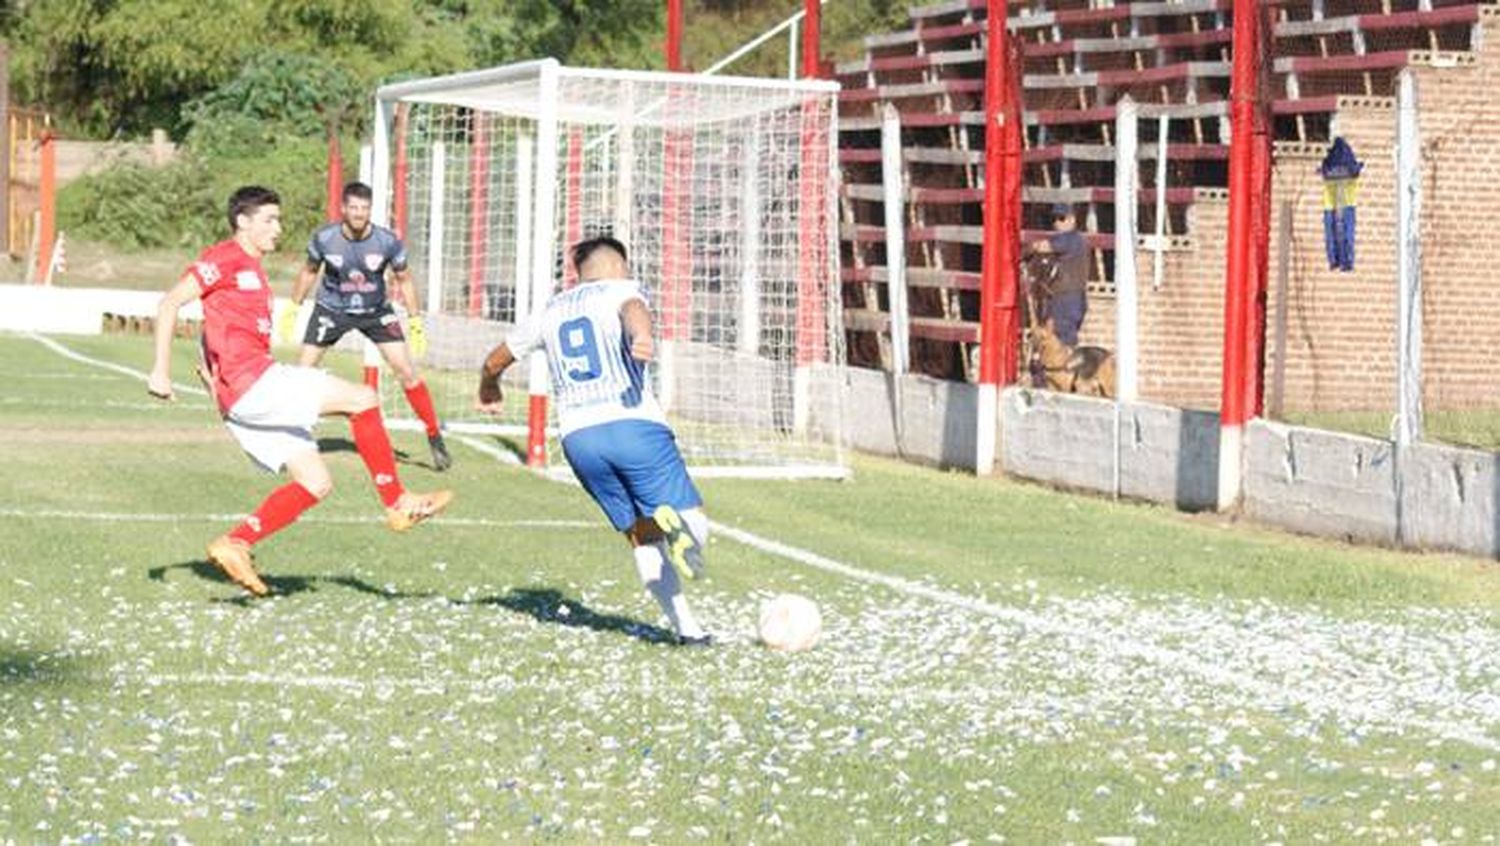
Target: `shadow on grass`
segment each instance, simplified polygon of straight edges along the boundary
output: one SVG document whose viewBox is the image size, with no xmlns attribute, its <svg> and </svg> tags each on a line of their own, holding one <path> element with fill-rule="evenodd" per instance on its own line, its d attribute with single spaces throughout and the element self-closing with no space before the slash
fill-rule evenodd
<svg viewBox="0 0 1500 846">
<path fill-rule="evenodd" d="M 347 438 L 335 436 L 317 438 L 317 445 L 320 452 L 325 454 L 338 453 L 357 453 L 357 448 L 354 442 Z M 422 466 L 432 469 L 431 463 L 412 460 L 406 451 L 393 447 L 393 454 L 398 463 Z"/>
<path fill-rule="evenodd" d="M 540 621 L 562 626 L 618 633 L 649 643 L 674 643 L 675 634 L 664 628 L 629 617 L 599 612 L 553 588 L 512 588 L 507 594 L 474 599 L 447 599 L 454 606 L 494 606 L 530 616 Z M 273 596 L 288 596 L 317 591 L 326 586 L 333 586 L 389 600 L 430 599 L 441 595 L 431 591 L 415 592 L 388 590 L 352 576 L 280 576 L 261 574 Z M 186 571 L 199 578 L 224 585 L 233 585 L 213 564 L 202 559 L 148 569 L 148 578 L 164 583 L 172 571 Z M 255 597 L 241 595 L 211 601 L 248 607 L 258 601 Z"/>
<path fill-rule="evenodd" d="M 599 631 L 620 633 L 650 643 L 675 643 L 675 634 L 665 629 L 633 618 L 597 612 L 575 599 L 564 596 L 560 591 L 550 588 L 522 588 L 514 589 L 503 595 L 464 601 L 454 601 L 454 604 L 496 606 L 527 615 L 543 622 L 569 627 L 586 628 Z"/>
<path fill-rule="evenodd" d="M 54 684 L 64 682 L 77 675 L 80 669 L 79 663 L 75 658 L 59 656 L 31 649 L 0 643 L 0 686 L 23 684 Z"/>
<path fill-rule="evenodd" d="M 387 599 L 416 599 L 429 598 L 438 595 L 430 592 L 415 593 L 389 590 L 374 585 L 352 576 L 281 576 L 262 574 L 262 579 L 270 590 L 270 596 L 287 596 L 316 591 L 323 585 L 332 585 Z M 213 563 L 203 560 L 194 560 L 167 566 L 154 567 L 147 571 L 150 580 L 165 582 L 171 571 L 185 570 L 204 580 L 226 585 L 233 584 Z M 247 606 L 255 602 L 257 598 L 245 595 L 212 601 Z"/>
<path fill-rule="evenodd" d="M 496 435 L 486 437 L 474 436 L 478 440 L 510 454 L 521 464 L 525 464 L 528 458 L 526 445 L 512 438 Z"/>
</svg>

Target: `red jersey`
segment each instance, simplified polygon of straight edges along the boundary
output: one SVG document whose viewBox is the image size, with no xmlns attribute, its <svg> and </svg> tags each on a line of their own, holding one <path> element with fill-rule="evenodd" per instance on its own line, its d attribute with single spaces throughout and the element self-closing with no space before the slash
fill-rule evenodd
<svg viewBox="0 0 1500 846">
<path fill-rule="evenodd" d="M 260 260 L 251 256 L 232 238 L 207 248 L 187 271 L 198 284 L 204 316 L 202 343 L 205 362 L 215 379 L 215 393 L 221 411 L 227 412 L 235 403 L 273 363 L 270 347 L 273 296 Z"/>
</svg>

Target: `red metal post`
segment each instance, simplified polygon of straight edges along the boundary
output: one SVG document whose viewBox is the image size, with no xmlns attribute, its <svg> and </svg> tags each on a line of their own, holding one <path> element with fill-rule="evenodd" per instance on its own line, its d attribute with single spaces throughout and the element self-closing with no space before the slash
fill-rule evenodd
<svg viewBox="0 0 1500 846">
<path fill-rule="evenodd" d="M 666 40 L 665 45 L 666 70 L 676 72 L 683 70 L 681 54 L 681 47 L 683 31 L 683 11 L 682 0 L 667 0 Z"/>
<path fill-rule="evenodd" d="M 39 139 L 40 149 L 40 226 L 36 272 L 36 283 L 45 284 L 50 274 L 56 222 L 56 137 L 50 129 L 45 129 Z"/>
<path fill-rule="evenodd" d="M 829 140 L 826 121 L 815 100 L 804 100 L 801 118 L 799 179 L 798 299 L 795 364 L 801 368 L 827 358 L 827 265 L 828 235 L 827 230 L 828 150 Z M 804 0 L 804 18 L 802 24 L 801 75 L 814 80 L 822 75 L 820 44 L 820 0 Z"/>
<path fill-rule="evenodd" d="M 1253 287 L 1253 181 L 1255 173 L 1254 126 L 1256 106 L 1258 22 L 1256 0 L 1234 0 L 1231 111 L 1231 143 L 1229 167 L 1229 209 L 1227 241 L 1221 420 L 1221 426 L 1241 426 L 1249 417 L 1245 390 L 1249 327 L 1249 300 Z"/>
<path fill-rule="evenodd" d="M 827 353 L 826 300 L 828 295 L 827 262 L 828 236 L 827 228 L 828 148 L 827 124 L 816 101 L 808 98 L 802 104 L 799 175 L 798 297 L 795 363 L 800 367 L 825 360 Z"/>
<path fill-rule="evenodd" d="M 331 222 L 341 219 L 343 172 L 340 140 L 336 126 L 330 125 L 328 131 L 326 198 L 325 218 Z"/>
<path fill-rule="evenodd" d="M 1218 506 L 1229 509 L 1241 496 L 1244 425 L 1259 410 L 1261 346 L 1258 334 L 1263 328 L 1265 257 L 1268 241 L 1269 197 L 1264 194 L 1271 173 L 1266 121 L 1262 112 L 1261 83 L 1263 72 L 1261 3 L 1256 0 L 1234 0 L 1232 77 L 1231 82 L 1231 142 L 1229 168 L 1229 200 L 1226 267 Z"/>
<path fill-rule="evenodd" d="M 397 105 L 394 119 L 395 149 L 392 200 L 391 228 L 400 238 L 405 238 L 407 232 L 408 204 L 408 173 L 409 167 L 406 132 L 409 114 L 409 105 L 402 103 Z"/>
<path fill-rule="evenodd" d="M 564 256 L 572 246 L 582 239 L 583 176 L 584 134 L 581 126 L 574 126 L 569 130 L 567 151 L 565 184 L 566 188 L 564 234 Z M 563 264 L 563 288 L 570 288 L 577 282 L 577 270 L 568 259 Z"/>
<path fill-rule="evenodd" d="M 822 76 L 821 38 L 821 0 L 804 0 L 804 15 L 801 32 L 801 73 L 804 78 L 818 78 Z"/>
<path fill-rule="evenodd" d="M 546 425 L 548 413 L 548 398 L 546 394 L 533 394 L 529 396 L 528 411 L 528 431 L 527 464 L 532 467 L 541 467 L 546 465 Z"/>
<path fill-rule="evenodd" d="M 661 217 L 661 337 L 668 342 L 690 337 L 691 278 L 692 274 L 692 204 L 688 197 L 693 175 L 692 134 L 668 129 L 663 135 L 663 185 Z M 682 71 L 681 46 L 683 27 L 683 12 L 681 0 L 668 0 L 666 53 L 668 71 Z M 682 91 L 675 88 L 668 92 L 668 109 L 691 109 Z M 668 386 L 663 394 L 671 394 Z"/>
<path fill-rule="evenodd" d="M 470 164 L 469 292 L 468 313 L 470 317 L 481 316 L 484 308 L 485 266 L 487 258 L 487 234 L 489 169 L 489 151 L 486 114 L 476 110 L 471 113 L 472 126 L 471 131 Z"/>
<path fill-rule="evenodd" d="M 1005 24 L 1008 13 L 1006 0 L 992 0 L 988 12 L 985 99 L 986 126 L 985 155 L 984 233 L 981 273 L 980 310 L 980 384 L 997 385 L 1015 382 L 1019 364 L 1019 329 L 1018 288 L 1021 193 L 1021 105 L 1017 88 L 1017 57 Z"/>
<path fill-rule="evenodd" d="M 661 295 L 662 337 L 667 340 L 686 339 L 689 335 L 692 264 L 692 206 L 688 198 L 693 172 L 692 135 L 669 129 L 663 136 L 662 252 L 661 257 L 662 286 Z"/>
</svg>

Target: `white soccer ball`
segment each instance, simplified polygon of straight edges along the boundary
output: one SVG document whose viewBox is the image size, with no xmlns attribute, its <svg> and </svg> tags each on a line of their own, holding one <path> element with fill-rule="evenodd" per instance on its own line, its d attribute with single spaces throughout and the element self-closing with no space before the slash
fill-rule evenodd
<svg viewBox="0 0 1500 846">
<path fill-rule="evenodd" d="M 777 651 L 798 652 L 810 649 L 818 642 L 822 632 L 821 614 L 816 604 L 806 597 L 794 594 L 782 594 L 763 603 L 759 621 L 759 637 L 766 646 Z"/>
</svg>

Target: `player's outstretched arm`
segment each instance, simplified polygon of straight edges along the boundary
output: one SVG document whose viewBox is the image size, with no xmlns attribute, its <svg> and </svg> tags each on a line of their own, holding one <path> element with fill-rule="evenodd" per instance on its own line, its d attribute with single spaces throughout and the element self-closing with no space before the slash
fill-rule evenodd
<svg viewBox="0 0 1500 846">
<path fill-rule="evenodd" d="M 497 414 L 502 411 L 503 401 L 503 393 L 500 386 L 500 377 L 516 360 L 508 344 L 502 342 L 488 354 L 481 368 L 476 408 L 484 413 Z"/>
<path fill-rule="evenodd" d="M 640 299 L 631 299 L 621 307 L 621 316 L 626 333 L 630 340 L 630 351 L 633 358 L 643 362 L 652 360 L 654 356 L 653 328 L 650 313 L 645 304 Z"/>
<path fill-rule="evenodd" d="M 294 281 L 291 298 L 294 305 L 300 306 L 316 281 L 321 265 L 308 261 L 306 261 Z"/>
<path fill-rule="evenodd" d="M 154 363 L 148 378 L 147 393 L 164 400 L 174 400 L 171 378 L 171 349 L 178 313 L 181 307 L 198 298 L 200 294 L 197 280 L 191 275 L 186 275 L 164 294 L 159 304 L 154 331 Z"/>
</svg>

